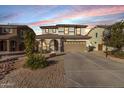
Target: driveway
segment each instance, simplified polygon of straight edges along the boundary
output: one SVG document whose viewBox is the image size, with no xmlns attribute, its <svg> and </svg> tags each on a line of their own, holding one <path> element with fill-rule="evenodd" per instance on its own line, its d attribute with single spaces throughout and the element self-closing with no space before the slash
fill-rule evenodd
<svg viewBox="0 0 124 93">
<path fill-rule="evenodd" d="M 97 87 L 124 87 L 124 63 L 115 62 L 111 60 L 107 59 L 104 57 L 89 53 L 68 53 L 64 56 L 64 60 L 65 78 L 65 87 Z"/>
</svg>

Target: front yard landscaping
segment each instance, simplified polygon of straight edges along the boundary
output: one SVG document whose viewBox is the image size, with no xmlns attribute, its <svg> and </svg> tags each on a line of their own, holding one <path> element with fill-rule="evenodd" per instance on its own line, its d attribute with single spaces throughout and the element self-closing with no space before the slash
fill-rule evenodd
<svg viewBox="0 0 124 93">
<path fill-rule="evenodd" d="M 124 59 L 124 52 L 122 51 L 118 51 L 113 53 L 110 55 L 118 58 Z"/>
<path fill-rule="evenodd" d="M 104 33 L 104 42 L 106 46 L 106 50 L 109 55 L 120 58 L 124 59 L 124 52 L 123 48 L 124 46 L 124 21 L 123 20 L 119 22 L 117 22 L 114 24 L 108 27 L 106 27 L 106 31 Z M 108 50 L 107 46 L 108 46 L 115 48 L 113 49 L 115 50 L 111 50 L 109 53 Z"/>
<path fill-rule="evenodd" d="M 7 87 L 12 88 L 55 88 L 53 87 L 57 88 L 61 88 L 64 87 L 64 65 L 62 56 L 57 56 L 59 57 L 54 57 L 46 60 L 49 62 L 49 67 L 44 67 L 46 68 L 40 69 L 32 70 L 28 68 L 23 68 L 23 66 L 25 63 L 25 61 L 26 57 L 24 57 L 18 58 L 20 59 L 16 61 L 14 67 L 15 65 L 16 69 L 12 71 L 10 72 L 12 73 L 7 74 L 4 78 L 0 80 L 0 87 L 7 88 Z"/>
<path fill-rule="evenodd" d="M 26 59 L 26 64 L 25 62 L 24 67 L 28 67 L 32 69 L 33 70 L 34 69 L 43 68 L 49 65 L 48 64 L 46 57 L 45 59 L 45 56 L 43 56 L 39 54 L 34 54 L 34 55 Z"/>
</svg>

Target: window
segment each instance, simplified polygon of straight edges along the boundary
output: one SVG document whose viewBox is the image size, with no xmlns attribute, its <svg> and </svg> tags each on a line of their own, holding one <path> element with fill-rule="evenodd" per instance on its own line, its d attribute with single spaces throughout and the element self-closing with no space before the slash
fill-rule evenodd
<svg viewBox="0 0 124 93">
<path fill-rule="evenodd" d="M 9 33 L 10 31 L 10 29 L 8 28 L 4 28 L 3 31 L 3 33 Z"/>
<path fill-rule="evenodd" d="M 69 27 L 69 31 L 74 31 L 74 27 Z"/>
<path fill-rule="evenodd" d="M 11 33 L 13 33 L 13 29 L 11 27 L 10 32 Z"/>
<path fill-rule="evenodd" d="M 60 32 L 64 32 L 64 27 L 59 27 L 58 30 Z"/>
<path fill-rule="evenodd" d="M 51 30 L 54 32 L 52 33 L 56 33 L 56 29 Z"/>
<path fill-rule="evenodd" d="M 65 34 L 68 34 L 68 28 L 65 28 Z"/>
<path fill-rule="evenodd" d="M 81 29 L 79 28 L 77 28 L 76 33 L 77 35 L 81 35 Z"/>
<path fill-rule="evenodd" d="M 24 35 L 24 31 L 22 30 L 20 30 L 20 37 L 23 37 Z"/>
<path fill-rule="evenodd" d="M 98 37 L 98 33 L 96 33 L 96 39 Z"/>
<path fill-rule="evenodd" d="M 15 28 L 2 28 L 2 33 L 13 33 L 14 29 Z"/>
<path fill-rule="evenodd" d="M 44 30 L 46 31 L 44 32 L 49 33 L 49 30 L 47 29 Z"/>
<path fill-rule="evenodd" d="M 49 33 L 52 33 L 52 29 L 49 29 Z"/>
<path fill-rule="evenodd" d="M 74 35 L 74 31 L 75 31 L 74 27 L 69 27 L 69 35 Z"/>
</svg>

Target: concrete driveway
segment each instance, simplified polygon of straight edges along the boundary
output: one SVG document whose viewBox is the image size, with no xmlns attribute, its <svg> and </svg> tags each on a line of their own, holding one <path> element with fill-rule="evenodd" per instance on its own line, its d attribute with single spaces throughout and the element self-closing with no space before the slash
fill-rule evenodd
<svg viewBox="0 0 124 93">
<path fill-rule="evenodd" d="M 124 63 L 114 62 L 111 60 L 107 59 L 104 57 L 89 53 L 68 53 L 64 56 L 64 60 L 65 78 L 65 87 L 97 87 L 124 87 Z"/>
</svg>

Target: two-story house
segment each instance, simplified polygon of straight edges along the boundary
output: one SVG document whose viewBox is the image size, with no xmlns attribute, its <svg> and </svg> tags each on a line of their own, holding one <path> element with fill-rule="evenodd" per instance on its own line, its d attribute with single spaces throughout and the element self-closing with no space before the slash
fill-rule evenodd
<svg viewBox="0 0 124 93">
<path fill-rule="evenodd" d="M 69 24 L 57 24 L 59 25 L 51 26 L 43 26 L 39 27 L 42 29 L 42 35 L 37 35 L 37 37 L 36 38 L 39 43 L 39 48 L 38 48 L 40 52 L 40 49 L 46 50 L 51 52 L 52 51 L 58 52 L 56 51 L 63 52 L 79 52 L 83 51 L 82 52 L 86 50 L 86 47 L 88 43 L 88 40 L 92 37 L 84 35 L 85 27 L 86 29 L 87 25 L 83 25 Z"/>
<path fill-rule="evenodd" d="M 90 36 L 93 37 L 89 39 L 89 45 L 94 47 L 94 51 L 105 51 L 106 50 L 106 46 L 105 46 L 104 42 L 103 38 L 104 40 L 104 33 L 106 30 L 110 25 L 98 25 L 96 26 L 89 31 L 87 35 L 88 36 Z M 110 50 L 114 48 L 108 47 Z"/>
<path fill-rule="evenodd" d="M 0 25 L 0 51 L 23 51 L 25 49 L 24 42 L 24 32 L 28 30 L 30 31 L 34 31 L 32 29 L 25 25 Z"/>
</svg>

